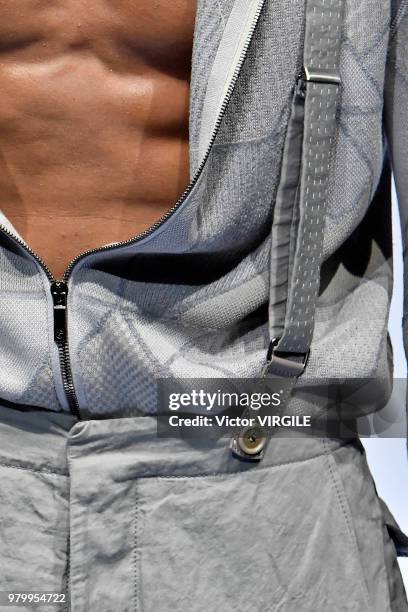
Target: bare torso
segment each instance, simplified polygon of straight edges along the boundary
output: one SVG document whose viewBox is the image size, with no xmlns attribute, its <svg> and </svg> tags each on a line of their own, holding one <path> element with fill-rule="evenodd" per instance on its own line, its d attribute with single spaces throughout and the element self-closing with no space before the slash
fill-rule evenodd
<svg viewBox="0 0 408 612">
<path fill-rule="evenodd" d="M 57 278 L 61 277 L 67 264 L 74 256 L 87 249 L 130 238 L 150 225 L 169 209 L 187 185 L 189 176 L 188 143 L 189 83 L 196 0 L 24 0 L 0 0 L 0 207 L 26 241 L 45 261 Z"/>
</svg>

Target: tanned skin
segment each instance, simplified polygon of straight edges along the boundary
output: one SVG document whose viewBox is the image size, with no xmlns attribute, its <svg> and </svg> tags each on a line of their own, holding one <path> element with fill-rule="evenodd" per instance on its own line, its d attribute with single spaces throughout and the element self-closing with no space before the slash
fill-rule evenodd
<svg viewBox="0 0 408 612">
<path fill-rule="evenodd" d="M 189 182 L 188 119 L 192 44 L 196 7 L 194 0 L 34 0 L 0 0 L 0 207 L 27 243 L 41 256 L 56 278 L 61 278 L 69 261 L 85 250 L 132 237 L 148 227 L 172 206 Z"/>
</svg>

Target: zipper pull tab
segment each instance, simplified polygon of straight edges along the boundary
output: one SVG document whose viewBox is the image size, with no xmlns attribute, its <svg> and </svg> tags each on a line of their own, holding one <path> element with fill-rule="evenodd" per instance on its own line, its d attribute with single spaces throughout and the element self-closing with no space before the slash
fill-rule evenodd
<svg viewBox="0 0 408 612">
<path fill-rule="evenodd" d="M 51 285 L 51 291 L 54 307 L 54 341 L 58 344 L 64 342 L 66 339 L 66 319 L 68 284 L 64 281 L 54 281 Z"/>
</svg>

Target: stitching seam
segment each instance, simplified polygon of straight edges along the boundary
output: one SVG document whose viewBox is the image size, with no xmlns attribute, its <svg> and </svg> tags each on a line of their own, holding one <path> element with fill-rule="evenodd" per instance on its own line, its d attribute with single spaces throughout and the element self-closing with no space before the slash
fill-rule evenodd
<svg viewBox="0 0 408 612">
<path fill-rule="evenodd" d="M 140 601 L 140 577 L 138 569 L 139 567 L 140 556 L 139 547 L 139 505 L 137 481 L 135 483 L 135 503 L 134 507 L 133 530 L 133 560 L 134 600 L 134 612 L 141 612 Z"/>
<path fill-rule="evenodd" d="M 275 464 L 262 466 L 234 472 L 216 472 L 205 474 L 204 473 L 191 475 L 154 475 L 156 474 L 143 476 L 144 475 L 131 476 L 124 480 L 145 479 L 157 479 L 164 480 L 185 479 L 210 478 L 228 478 L 250 473 L 256 473 L 295 464 L 301 464 L 310 461 L 318 460 L 328 453 L 326 451 L 307 458 L 283 462 Z M 330 453 L 336 452 L 348 444 L 349 444 L 349 441 L 345 441 L 339 447 L 328 451 Z"/>
<path fill-rule="evenodd" d="M 46 474 L 54 476 L 67 478 L 69 477 L 68 473 L 59 472 L 46 469 L 37 469 L 20 465 L 15 465 L 3 462 L 0 461 L 0 467 L 3 467 L 12 469 L 16 469 L 30 472 L 38 474 Z"/>
<path fill-rule="evenodd" d="M 324 453 L 331 481 L 334 487 L 341 511 L 343 515 L 352 545 L 354 553 L 354 557 L 360 569 L 360 583 L 362 587 L 363 595 L 367 605 L 367 611 L 370 611 L 370 597 L 361 564 L 361 561 L 353 525 L 350 520 L 350 513 L 346 496 L 341 483 L 341 477 L 338 475 L 337 464 L 335 464 L 336 475 L 334 472 L 332 461 L 336 461 L 332 457 L 330 452 L 326 452 Z M 327 448 L 327 441 L 323 439 L 323 444 L 325 451 Z"/>
</svg>

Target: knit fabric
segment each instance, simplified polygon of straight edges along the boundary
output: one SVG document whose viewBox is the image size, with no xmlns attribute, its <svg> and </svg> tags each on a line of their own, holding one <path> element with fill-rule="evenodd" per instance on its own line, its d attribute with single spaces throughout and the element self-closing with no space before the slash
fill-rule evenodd
<svg viewBox="0 0 408 612">
<path fill-rule="evenodd" d="M 131 245 L 86 257 L 74 269 L 70 279 L 68 299 L 68 336 L 73 379 L 82 414 L 108 417 L 155 413 L 157 406 L 157 377 L 195 377 L 258 376 L 264 364 L 268 342 L 269 267 L 271 226 L 294 83 L 302 65 L 304 14 L 303 0 L 266 0 L 237 82 L 200 177 L 177 211 L 149 236 Z M 408 113 L 402 101 L 408 81 L 406 50 L 408 27 L 407 2 L 394 3 L 391 14 L 388 2 L 347 0 L 341 57 L 342 85 L 332 171 L 330 176 L 323 252 L 325 256 L 310 359 L 301 384 L 317 377 L 367 377 L 383 371 L 387 363 L 387 320 L 392 287 L 389 202 L 386 191 L 387 167 L 384 163 L 383 98 L 385 89 L 388 125 L 401 201 L 408 208 L 408 176 L 403 167 L 408 149 Z M 0 244 L 0 399 L 55 410 L 68 410 L 63 401 L 58 357 L 53 340 L 48 280 L 28 255 L 4 235 Z M 190 114 L 190 143 L 191 175 L 199 168 L 200 130 L 209 77 L 234 2 L 201 0 L 198 7 L 193 56 Z"/>
</svg>

